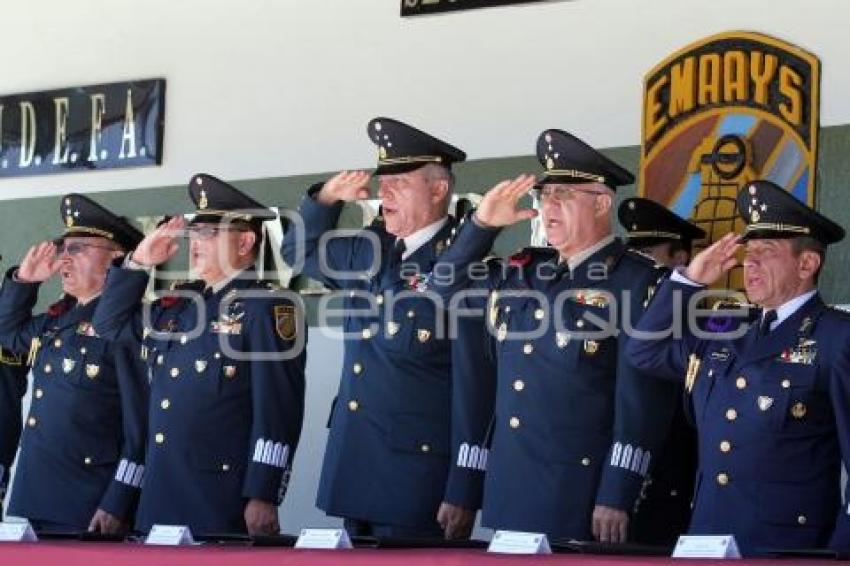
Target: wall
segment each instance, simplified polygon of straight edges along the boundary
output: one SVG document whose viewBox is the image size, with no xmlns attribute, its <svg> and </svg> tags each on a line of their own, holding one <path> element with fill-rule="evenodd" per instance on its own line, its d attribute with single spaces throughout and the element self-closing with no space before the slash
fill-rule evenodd
<svg viewBox="0 0 850 566">
<path fill-rule="evenodd" d="M 538 132 L 555 125 L 574 131 L 600 147 L 638 145 L 642 75 L 660 59 L 693 40 L 729 29 L 750 29 L 778 36 L 819 54 L 823 64 L 823 125 L 850 123 L 850 68 L 845 64 L 848 11 L 844 0 L 715 0 L 697 3 L 679 0 L 590 0 L 556 1 L 406 19 L 398 17 L 400 0 L 254 0 L 248 1 L 174 0 L 38 0 L 4 5 L 2 24 L 4 43 L 3 93 L 12 93 L 138 78 L 167 78 L 165 160 L 160 168 L 0 180 L 0 199 L 22 198 L 78 190 L 110 190 L 183 184 L 195 171 L 208 170 L 233 179 L 276 177 L 371 165 L 375 151 L 365 138 L 365 124 L 372 116 L 387 115 L 405 119 L 458 144 L 474 159 L 530 154 Z"/>
</svg>

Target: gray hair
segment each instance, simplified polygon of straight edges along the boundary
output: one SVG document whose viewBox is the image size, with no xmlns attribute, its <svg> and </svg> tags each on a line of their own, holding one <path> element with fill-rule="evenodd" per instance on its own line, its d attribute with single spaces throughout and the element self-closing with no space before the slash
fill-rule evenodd
<svg viewBox="0 0 850 566">
<path fill-rule="evenodd" d="M 451 202 L 455 184 L 455 174 L 449 169 L 442 165 L 434 163 L 429 163 L 422 167 L 422 172 L 428 182 L 442 181 L 446 181 L 448 186 L 448 190 L 446 194 L 445 203 L 445 211 L 447 211 Z"/>
</svg>

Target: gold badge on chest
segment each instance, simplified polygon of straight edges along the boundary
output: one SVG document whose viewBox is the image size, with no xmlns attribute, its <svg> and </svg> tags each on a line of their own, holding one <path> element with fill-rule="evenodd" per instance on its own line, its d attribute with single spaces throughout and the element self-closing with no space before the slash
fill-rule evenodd
<svg viewBox="0 0 850 566">
<path fill-rule="evenodd" d="M 592 355 L 596 354 L 599 349 L 599 342 L 594 340 L 584 340 L 584 350 L 586 354 Z"/>
<path fill-rule="evenodd" d="M 99 374 L 100 370 L 100 366 L 96 364 L 86 364 L 85 368 L 87 377 L 90 379 L 95 379 Z"/>
</svg>

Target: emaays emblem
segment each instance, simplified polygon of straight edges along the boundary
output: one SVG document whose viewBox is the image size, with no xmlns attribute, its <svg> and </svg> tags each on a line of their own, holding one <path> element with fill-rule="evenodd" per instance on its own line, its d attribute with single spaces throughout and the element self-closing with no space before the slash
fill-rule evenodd
<svg viewBox="0 0 850 566">
<path fill-rule="evenodd" d="M 814 202 L 817 143 L 819 119 L 819 61 L 815 56 L 795 46 L 771 37 L 751 32 L 728 32 L 706 38 L 690 45 L 667 58 L 645 75 L 639 194 L 663 204 L 682 217 L 690 219 L 706 231 L 708 237 L 694 246 L 696 251 L 708 246 L 730 231 L 743 231 L 743 222 L 736 214 L 736 195 L 741 187 L 755 179 L 768 179 L 784 187 L 800 200 L 811 206 Z M 738 266 L 719 285 L 734 288 L 741 288 L 741 274 Z"/>
<path fill-rule="evenodd" d="M 296 311 L 294 306 L 286 305 L 278 305 L 274 307 L 274 315 L 275 329 L 278 336 L 284 340 L 291 340 L 295 338 L 296 332 Z"/>
</svg>

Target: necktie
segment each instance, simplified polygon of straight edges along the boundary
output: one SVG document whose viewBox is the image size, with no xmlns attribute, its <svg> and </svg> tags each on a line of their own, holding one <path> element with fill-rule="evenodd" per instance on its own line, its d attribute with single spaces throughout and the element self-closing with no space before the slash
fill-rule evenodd
<svg viewBox="0 0 850 566">
<path fill-rule="evenodd" d="M 765 312 L 760 325 L 759 330 L 759 336 L 764 337 L 770 332 L 772 323 L 777 320 L 777 314 L 775 310 L 772 309 Z"/>
<path fill-rule="evenodd" d="M 392 249 L 390 256 L 390 266 L 393 267 L 397 266 L 401 264 L 403 255 L 406 250 L 406 246 L 403 239 L 397 239 Z"/>
</svg>

